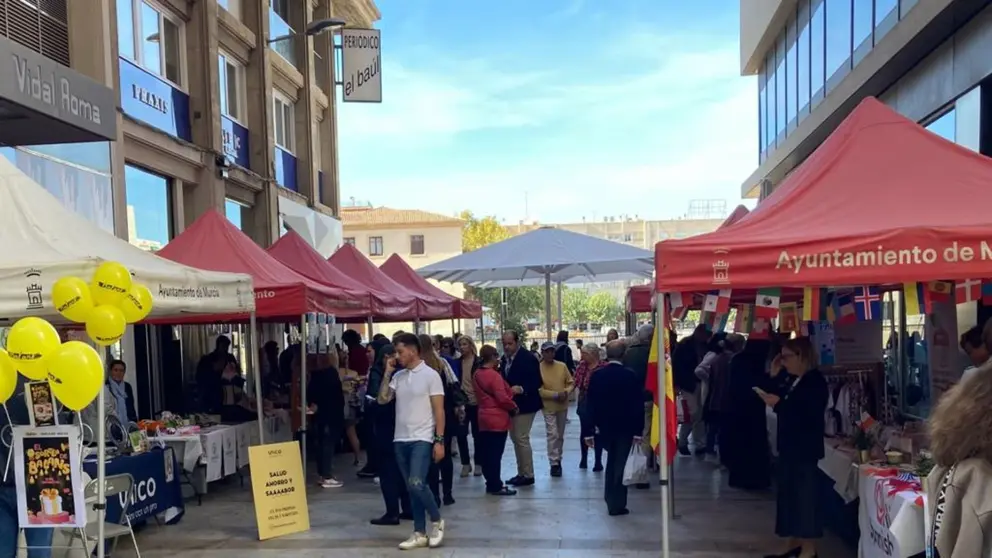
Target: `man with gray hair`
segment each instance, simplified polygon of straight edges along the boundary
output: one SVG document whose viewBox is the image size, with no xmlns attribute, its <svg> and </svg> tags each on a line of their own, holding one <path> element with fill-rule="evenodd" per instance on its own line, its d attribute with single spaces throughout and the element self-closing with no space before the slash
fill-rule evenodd
<svg viewBox="0 0 992 558">
<path fill-rule="evenodd" d="M 644 382 L 639 382 L 635 373 L 623 365 L 622 360 L 626 347 L 622 341 L 616 340 L 607 344 L 606 353 L 608 364 L 596 372 L 590 380 L 586 401 L 586 411 L 595 429 L 595 435 L 585 437 L 586 444 L 591 447 L 599 443 L 607 453 L 607 459 L 604 482 L 604 497 L 610 516 L 627 515 L 627 488 L 623 483 L 624 468 L 632 446 L 641 443 L 644 417 L 641 407 L 632 403 L 643 399 Z"/>
</svg>

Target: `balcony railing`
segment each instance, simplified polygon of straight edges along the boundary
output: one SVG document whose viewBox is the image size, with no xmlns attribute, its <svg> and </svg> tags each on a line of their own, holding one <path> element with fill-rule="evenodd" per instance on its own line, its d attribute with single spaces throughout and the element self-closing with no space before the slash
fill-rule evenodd
<svg viewBox="0 0 992 558">
<path fill-rule="evenodd" d="M 270 7 L 269 14 L 269 35 L 271 40 L 280 37 L 288 37 L 296 34 L 295 30 L 273 10 Z M 291 38 L 287 38 L 270 44 L 271 49 L 281 56 L 295 67 L 297 66 L 296 57 L 296 41 Z"/>
</svg>

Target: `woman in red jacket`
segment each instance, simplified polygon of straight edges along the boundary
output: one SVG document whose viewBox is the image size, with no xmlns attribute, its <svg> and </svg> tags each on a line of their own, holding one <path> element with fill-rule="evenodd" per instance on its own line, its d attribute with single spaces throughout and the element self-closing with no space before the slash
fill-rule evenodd
<svg viewBox="0 0 992 558">
<path fill-rule="evenodd" d="M 508 433 L 511 427 L 511 416 L 517 412 L 511 388 L 496 369 L 499 359 L 498 351 L 492 345 L 484 345 L 479 352 L 481 365 L 474 375 L 475 394 L 478 406 L 479 446 L 476 451 L 476 458 L 481 464 L 486 483 L 486 493 L 493 495 L 506 496 L 515 495 L 516 491 L 504 486 L 501 476 L 501 462 Z"/>
</svg>

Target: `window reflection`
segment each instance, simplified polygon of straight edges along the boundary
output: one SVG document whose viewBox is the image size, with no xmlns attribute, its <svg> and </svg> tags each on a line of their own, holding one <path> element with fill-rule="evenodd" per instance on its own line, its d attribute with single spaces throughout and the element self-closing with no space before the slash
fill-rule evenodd
<svg viewBox="0 0 992 558">
<path fill-rule="evenodd" d="M 128 238 L 133 245 L 146 250 L 158 250 L 167 244 L 172 237 L 171 208 L 171 184 L 170 179 L 130 165 L 125 165 L 125 182 L 127 206 Z"/>
<path fill-rule="evenodd" d="M 786 68 L 787 80 L 786 93 L 787 115 L 786 114 L 790 129 L 794 128 L 798 107 L 797 100 L 798 70 L 797 66 L 798 62 L 796 39 L 796 20 L 791 18 L 787 25 L 787 31 L 786 35 L 787 43 Z"/>
<path fill-rule="evenodd" d="M 810 38 L 809 15 L 809 0 L 801 0 L 798 12 L 797 69 L 798 86 L 797 99 L 801 120 L 804 111 L 810 101 Z"/>
<path fill-rule="evenodd" d="M 775 122 L 776 106 L 776 84 L 774 51 L 771 51 L 766 58 L 766 68 L 769 70 L 766 72 L 767 88 L 766 108 L 765 113 L 767 133 L 766 142 L 766 146 L 774 146 L 776 138 L 776 126 Z"/>
<path fill-rule="evenodd" d="M 225 203 L 225 214 L 228 220 L 240 230 L 243 230 L 242 222 L 243 218 L 243 212 L 244 206 L 236 201 L 229 199 L 227 199 Z"/>
<path fill-rule="evenodd" d="M 956 141 L 956 109 L 951 109 L 927 125 L 926 129 L 950 141 Z"/>
<path fill-rule="evenodd" d="M 849 60 L 851 53 L 851 0 L 824 0 L 826 5 L 826 74 L 829 80 L 846 66 L 850 66 Z"/>
<path fill-rule="evenodd" d="M 811 53 L 810 71 L 811 79 L 811 98 L 822 97 L 825 79 L 825 70 L 824 63 L 825 59 L 824 28 L 825 21 L 823 0 L 812 0 L 813 4 L 810 27 Z"/>
<path fill-rule="evenodd" d="M 134 48 L 134 28 L 133 5 L 131 1 L 122 1 L 116 2 L 119 55 L 129 58 L 133 60 L 136 58 Z"/>
<path fill-rule="evenodd" d="M 873 0 L 854 0 L 853 9 L 853 45 L 856 50 L 862 46 L 871 44 L 871 35 L 873 28 Z"/>
<path fill-rule="evenodd" d="M 785 53 L 785 34 L 779 36 L 775 55 L 776 63 L 776 133 L 781 134 L 785 132 L 786 124 L 786 86 Z"/>
<path fill-rule="evenodd" d="M 147 4 L 143 2 L 141 4 L 140 16 L 141 32 L 140 42 L 142 50 L 142 60 L 144 67 L 153 72 L 160 75 L 162 74 L 160 49 L 161 35 L 159 32 L 159 14 Z"/>
<path fill-rule="evenodd" d="M 767 139 L 768 130 L 766 124 L 766 117 L 765 113 L 767 100 L 766 99 L 767 92 L 765 71 L 764 66 L 759 73 L 759 95 L 758 102 L 759 108 L 758 112 L 759 116 L 759 151 L 764 152 L 768 144 Z"/>
</svg>

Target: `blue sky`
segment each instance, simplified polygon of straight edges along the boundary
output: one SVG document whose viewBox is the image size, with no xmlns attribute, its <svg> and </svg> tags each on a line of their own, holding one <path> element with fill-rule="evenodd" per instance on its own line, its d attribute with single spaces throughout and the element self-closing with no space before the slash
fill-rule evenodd
<svg viewBox="0 0 992 558">
<path fill-rule="evenodd" d="M 352 197 L 378 205 L 421 209 L 450 214 L 467 208 L 479 214 L 494 214 L 510 223 L 527 218 L 548 222 L 573 221 L 628 214 L 654 219 L 684 216 L 690 199 L 709 198 L 725 199 L 730 210 L 739 202 L 741 182 L 757 167 L 757 94 L 755 78 L 739 76 L 738 0 L 376 0 L 382 14 L 383 104 L 342 104 L 339 111 L 339 140 L 343 202 Z"/>
</svg>

